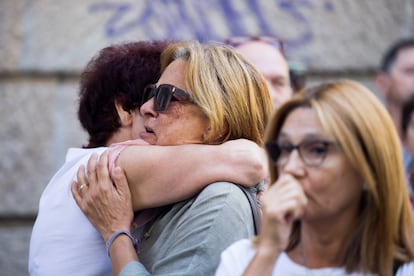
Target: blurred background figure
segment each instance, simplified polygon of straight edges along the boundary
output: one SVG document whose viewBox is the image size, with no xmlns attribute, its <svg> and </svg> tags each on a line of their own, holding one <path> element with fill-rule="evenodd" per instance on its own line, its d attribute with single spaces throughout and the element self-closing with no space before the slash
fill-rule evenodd
<svg viewBox="0 0 414 276">
<path fill-rule="evenodd" d="M 225 43 L 232 46 L 258 69 L 266 79 L 274 107 L 276 108 L 292 97 L 293 92 L 299 90 L 304 86 L 305 76 L 303 68 L 295 67 L 291 70 L 289 69 L 289 65 L 285 57 L 284 48 L 282 40 L 269 36 L 242 36 L 238 37 L 233 37 L 225 40 Z"/>
<path fill-rule="evenodd" d="M 379 70 L 376 76 L 376 84 L 383 97 L 386 107 L 389 112 L 400 137 L 402 140 L 401 117 L 402 104 L 411 96 L 414 95 L 414 37 L 411 38 L 401 39 L 392 44 L 384 54 L 382 58 Z M 403 146 L 403 154 L 405 170 L 407 171 L 409 163 L 411 163 L 412 157 L 408 151 Z"/>
<path fill-rule="evenodd" d="M 402 140 L 405 147 L 408 152 L 414 157 L 414 94 L 403 104 L 402 111 L 401 125 L 402 133 Z M 410 197 L 411 203 L 414 209 L 414 161 L 412 160 L 408 165 L 407 176 L 409 185 Z"/>
</svg>

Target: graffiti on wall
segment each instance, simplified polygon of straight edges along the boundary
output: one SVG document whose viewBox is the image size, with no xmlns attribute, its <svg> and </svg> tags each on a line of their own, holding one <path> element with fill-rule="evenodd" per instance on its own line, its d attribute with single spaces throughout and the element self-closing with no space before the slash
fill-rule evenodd
<svg viewBox="0 0 414 276">
<path fill-rule="evenodd" d="M 314 35 L 309 19 L 306 15 L 311 11 L 331 13 L 335 11 L 334 0 L 317 1 L 313 0 L 273 0 L 273 3 L 267 4 L 276 9 L 292 22 L 297 33 L 294 37 L 287 38 L 283 36 L 282 30 L 278 29 L 274 18 L 265 15 L 263 1 L 247 0 L 242 1 L 238 0 L 229 1 L 218 0 L 192 1 L 178 0 L 174 1 L 162 0 L 145 0 L 139 1 L 107 2 L 109 1 L 96 2 L 88 6 L 88 13 L 93 14 L 106 13 L 107 19 L 103 27 L 104 36 L 111 39 L 126 35 L 131 32 L 138 30 L 147 38 L 156 39 L 183 39 L 194 38 L 201 41 L 216 40 L 224 39 L 218 35 L 223 28 L 233 36 L 250 35 L 244 17 L 249 16 L 249 23 L 254 22 L 262 35 L 270 35 L 282 38 L 287 49 L 293 50 L 307 45 L 312 42 Z M 219 22 L 212 20 L 212 13 L 221 14 Z"/>
</svg>

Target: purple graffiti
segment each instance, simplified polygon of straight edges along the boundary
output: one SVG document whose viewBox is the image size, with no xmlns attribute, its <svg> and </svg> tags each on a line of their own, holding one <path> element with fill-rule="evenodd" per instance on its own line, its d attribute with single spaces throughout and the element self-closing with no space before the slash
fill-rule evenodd
<svg viewBox="0 0 414 276">
<path fill-rule="evenodd" d="M 142 11 L 135 20 L 125 23 L 121 23 L 125 16 L 130 12 L 133 7 L 133 4 L 124 2 L 125 3 L 109 3 L 106 2 L 93 4 L 89 7 L 89 13 L 95 13 L 104 11 L 108 11 L 112 13 L 112 15 L 106 23 L 105 26 L 105 32 L 106 36 L 111 38 L 119 36 L 129 32 L 141 24 L 145 24 L 152 15 L 151 5 L 145 5 L 146 8 Z"/>
<path fill-rule="evenodd" d="M 107 2 L 98 2 L 89 6 L 88 10 L 91 14 L 102 13 L 110 13 L 109 19 L 105 22 L 104 31 L 106 37 L 113 38 L 125 35 L 139 28 L 141 32 L 146 38 L 155 39 L 186 39 L 190 37 L 203 41 L 212 40 L 222 40 L 215 30 L 220 27 L 235 36 L 250 35 L 245 25 L 243 13 L 240 9 L 240 1 L 224 1 L 216 0 L 194 1 L 190 7 L 185 0 L 170 1 L 166 0 L 142 0 L 138 2 L 127 1 Z M 284 40 L 287 50 L 293 50 L 308 44 L 313 40 L 314 33 L 306 15 L 306 11 L 320 9 L 329 13 L 334 11 L 334 5 L 333 0 L 326 0 L 318 3 L 312 0 L 273 0 L 275 7 L 292 18 L 297 26 L 298 34 L 292 38 L 284 38 L 281 31 L 277 29 L 273 21 L 266 18 L 259 1 L 249 0 L 244 0 L 244 4 L 259 30 L 261 35 L 271 35 L 279 37 Z M 213 7 L 214 12 L 223 14 L 221 19 L 224 24 L 212 22 L 210 16 Z"/>
</svg>

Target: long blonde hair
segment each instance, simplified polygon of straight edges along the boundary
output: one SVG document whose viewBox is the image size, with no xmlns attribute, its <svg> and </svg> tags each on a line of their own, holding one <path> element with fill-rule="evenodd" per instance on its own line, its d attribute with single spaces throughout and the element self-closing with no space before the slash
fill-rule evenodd
<svg viewBox="0 0 414 276">
<path fill-rule="evenodd" d="M 367 188 L 362 197 L 359 219 L 359 226 L 353 233 L 349 233 L 349 240 L 341 253 L 342 262 L 347 271 L 361 271 L 375 273 L 382 275 L 392 275 L 393 267 L 414 260 L 414 221 L 405 181 L 399 138 L 389 114 L 373 93 L 358 83 L 347 80 L 339 80 L 306 89 L 284 104 L 272 118 L 266 131 L 265 141 L 276 140 L 282 127 L 288 115 L 297 108 L 306 106 L 315 110 L 324 128 L 340 145 L 345 155 L 365 181 Z M 288 251 L 294 248 L 300 240 L 300 222 L 294 225 L 291 235 Z M 270 165 L 271 180 L 272 184 L 278 177 L 278 172 L 276 167 Z"/>
<path fill-rule="evenodd" d="M 212 44 L 201 44 L 196 41 L 190 41 L 171 44 L 163 53 L 161 59 L 161 69 L 164 70 L 173 60 L 182 59 L 187 62 L 186 71 L 186 86 L 194 101 L 203 111 L 210 121 L 211 133 L 208 143 L 220 143 L 228 140 L 242 138 L 249 139 L 262 146 L 266 124 L 272 110 L 270 96 L 264 78 L 255 68 L 235 51 L 224 45 Z"/>
</svg>

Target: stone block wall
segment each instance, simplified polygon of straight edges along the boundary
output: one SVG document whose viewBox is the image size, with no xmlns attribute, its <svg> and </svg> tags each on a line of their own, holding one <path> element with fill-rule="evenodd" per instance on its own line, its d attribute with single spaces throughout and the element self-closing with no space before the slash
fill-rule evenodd
<svg viewBox="0 0 414 276">
<path fill-rule="evenodd" d="M 374 73 L 382 53 L 391 42 L 401 37 L 414 35 L 414 0 L 352 0 L 346 1 L 324 0 L 207 0 L 203 1 L 119 0 L 1 0 L 0 8 L 0 180 L 0 275 L 27 275 L 28 246 L 31 228 L 37 212 L 38 200 L 49 179 L 63 163 L 67 147 L 80 146 L 86 142 L 86 135 L 81 129 L 76 116 L 78 76 L 86 63 L 99 49 L 113 43 L 145 39 L 198 39 L 202 41 L 220 41 L 231 36 L 252 35 L 272 35 L 284 39 L 288 59 L 306 63 L 309 70 L 309 83 L 340 77 L 348 77 L 360 81 L 376 92 L 373 80 Z"/>
</svg>

